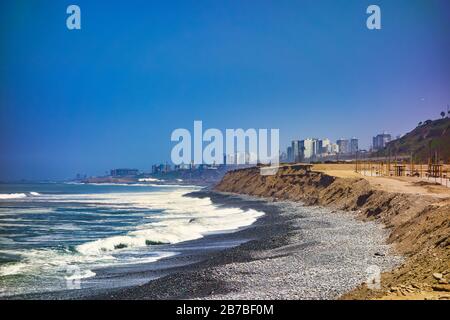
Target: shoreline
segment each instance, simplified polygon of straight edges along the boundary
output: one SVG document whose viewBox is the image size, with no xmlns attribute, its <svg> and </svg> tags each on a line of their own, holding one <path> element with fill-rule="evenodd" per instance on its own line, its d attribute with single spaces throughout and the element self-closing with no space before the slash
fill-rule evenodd
<svg viewBox="0 0 450 320">
<path fill-rule="evenodd" d="M 186 241 L 171 245 L 161 245 L 169 250 L 178 252 L 173 256 L 163 258 L 157 261 L 146 264 L 137 265 L 127 271 L 124 276 L 134 280 L 138 274 L 147 279 L 145 283 L 153 282 L 175 273 L 182 273 L 200 268 L 206 265 L 215 257 L 221 257 L 221 252 L 232 250 L 243 243 L 247 243 L 256 239 L 260 233 L 254 230 L 267 219 L 271 220 L 269 224 L 273 226 L 273 217 L 277 216 L 273 210 L 269 211 L 264 200 L 245 201 L 237 197 L 224 196 L 210 191 L 195 191 L 184 196 L 199 198 L 212 197 L 215 204 L 224 208 L 228 207 L 232 208 L 253 209 L 266 212 L 257 221 L 248 226 L 240 227 L 234 230 L 207 234 L 202 238 Z M 130 285 L 110 288 L 83 288 L 79 290 L 67 290 L 22 294 L 2 297 L 2 299 L 12 300 L 21 299 L 41 300 L 80 299 L 110 299 L 110 296 L 127 290 L 141 287 L 141 285 L 132 284 L 133 280 Z M 111 266 L 95 270 L 97 275 L 106 276 L 110 275 L 114 282 L 114 274 L 118 272 L 118 267 Z M 164 299 L 165 292 L 155 292 L 155 299 Z M 239 258 L 244 258 L 241 254 Z"/>
<path fill-rule="evenodd" d="M 193 193 L 191 196 L 208 196 L 217 204 L 240 204 L 240 208 L 251 208 L 264 211 L 265 215 L 257 220 L 254 224 L 236 232 L 218 235 L 230 239 L 253 239 L 235 247 L 222 250 L 205 257 L 203 261 L 186 266 L 175 272 L 142 285 L 103 293 L 84 298 L 93 299 L 247 299 L 335 299 L 352 289 L 367 278 L 367 267 L 375 265 L 379 266 L 384 270 L 390 269 L 400 262 L 401 258 L 391 255 L 390 246 L 384 243 L 386 235 L 378 224 L 358 221 L 347 213 L 324 208 L 304 206 L 294 202 L 270 202 L 270 199 L 253 198 L 207 191 Z M 335 231 L 330 233 L 330 228 Z M 282 271 L 284 276 L 280 277 Z"/>
<path fill-rule="evenodd" d="M 207 242 L 222 239 L 229 241 L 245 241 L 237 246 L 220 250 L 207 254 L 199 253 L 201 261 L 186 265 L 162 277 L 150 281 L 140 286 L 132 286 L 128 288 L 107 291 L 97 295 L 88 296 L 84 298 L 98 300 L 114 299 L 123 300 L 133 300 L 142 299 L 146 300 L 197 299 L 213 294 L 230 292 L 229 288 L 225 281 L 211 276 L 206 270 L 219 265 L 225 265 L 231 261 L 238 262 L 246 262 L 251 259 L 250 254 L 255 245 L 261 240 L 262 235 L 275 236 L 288 233 L 290 229 L 289 225 L 277 210 L 271 210 L 264 199 L 254 199 L 250 201 L 246 201 L 237 196 L 225 195 L 208 190 L 191 193 L 185 196 L 198 197 L 211 197 L 212 202 L 217 205 L 232 206 L 244 209 L 251 209 L 263 211 L 264 215 L 259 218 L 252 224 L 235 231 L 204 236 L 202 240 Z M 270 248 L 274 246 L 274 242 L 266 242 L 263 247 Z M 174 257 L 168 259 L 178 259 Z"/>
<path fill-rule="evenodd" d="M 241 243 L 234 247 L 209 251 L 199 249 L 191 256 L 187 255 L 160 260 L 169 264 L 181 259 L 191 260 L 195 256 L 198 262 L 181 264 L 176 267 L 163 269 L 158 278 L 141 285 L 91 292 L 72 293 L 61 297 L 72 299 L 349 299 L 396 299 L 447 298 L 448 287 L 444 284 L 437 287 L 433 271 L 441 271 L 444 278 L 450 273 L 445 269 L 445 262 L 448 269 L 448 201 L 442 197 L 429 197 L 433 190 L 428 190 L 426 195 L 389 192 L 377 185 L 374 189 L 372 181 L 361 178 L 343 178 L 317 171 L 281 172 L 275 176 L 261 177 L 257 168 L 229 172 L 213 190 L 206 189 L 187 195 L 193 197 L 210 197 L 214 204 L 263 211 L 264 215 L 251 225 L 232 232 L 206 235 L 202 240 L 186 241 L 186 245 L 219 241 Z M 380 290 L 368 289 L 364 283 L 367 279 L 367 267 L 379 267 L 382 273 Z M 58 299 L 62 296 L 55 295 L 51 299 Z"/>
<path fill-rule="evenodd" d="M 382 272 L 380 290 L 369 290 L 365 284 L 359 284 L 357 288 L 344 294 L 340 299 L 356 299 L 360 300 L 371 299 L 450 299 L 450 221 L 449 217 L 450 207 L 450 190 L 442 186 L 405 179 L 355 176 L 354 171 L 334 165 L 322 165 L 320 170 L 306 170 L 304 165 L 300 164 L 295 166 L 281 166 L 276 175 L 270 176 L 261 176 L 258 167 L 231 172 L 216 186 L 216 190 L 304 203 L 313 206 L 321 206 L 348 212 L 360 221 L 374 221 L 385 227 L 388 233 L 387 243 L 393 246 L 396 253 L 405 257 L 405 262 L 390 272 Z"/>
</svg>

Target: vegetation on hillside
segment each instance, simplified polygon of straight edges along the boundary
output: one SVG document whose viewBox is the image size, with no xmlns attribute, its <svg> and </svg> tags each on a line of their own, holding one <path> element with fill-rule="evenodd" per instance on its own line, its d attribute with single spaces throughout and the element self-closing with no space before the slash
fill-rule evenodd
<svg viewBox="0 0 450 320">
<path fill-rule="evenodd" d="M 442 119 L 434 120 L 435 121 L 429 120 L 420 123 L 415 129 L 398 139 L 391 141 L 384 149 L 377 152 L 377 156 L 389 156 L 412 155 L 414 161 L 427 162 L 429 159 L 443 161 L 447 163 L 450 162 L 450 118 L 443 117 Z"/>
</svg>

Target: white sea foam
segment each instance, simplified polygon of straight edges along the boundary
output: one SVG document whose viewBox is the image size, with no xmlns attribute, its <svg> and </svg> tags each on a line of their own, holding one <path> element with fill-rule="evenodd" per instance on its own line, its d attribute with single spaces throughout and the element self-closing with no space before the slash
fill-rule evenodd
<svg viewBox="0 0 450 320">
<path fill-rule="evenodd" d="M 23 272 L 27 265 L 24 263 L 16 263 L 12 264 L 8 264 L 4 265 L 0 268 L 0 276 L 6 276 L 19 274 Z"/>
<path fill-rule="evenodd" d="M 25 198 L 28 196 L 24 193 L 12 193 L 8 194 L 0 194 L 0 200 L 3 199 L 14 199 Z"/>
<path fill-rule="evenodd" d="M 0 216 L 12 215 L 29 214 L 45 214 L 53 212 L 54 210 L 50 208 L 25 208 L 21 209 L 15 208 L 14 209 L 8 208 L 0 208 Z"/>
<path fill-rule="evenodd" d="M 0 200 L 5 199 L 20 199 L 25 198 L 29 195 L 30 196 L 40 196 L 40 194 L 36 192 L 29 192 L 28 194 L 26 193 L 14 193 L 4 194 L 0 194 Z"/>
<path fill-rule="evenodd" d="M 68 265 L 76 265 L 80 267 L 82 272 L 100 267 L 115 265 L 152 262 L 177 253 L 167 251 L 161 252 L 156 251 L 158 247 L 150 244 L 159 242 L 172 244 L 200 238 L 211 233 L 232 231 L 251 224 L 264 213 L 253 210 L 243 210 L 239 208 L 226 208 L 214 205 L 209 198 L 202 198 L 184 197 L 185 194 L 200 189 L 196 187 L 189 187 L 177 188 L 172 186 L 172 190 L 168 189 L 164 191 L 117 193 L 79 194 L 43 194 L 36 198 L 28 201 L 64 203 L 81 203 L 86 206 L 91 206 L 96 209 L 103 208 L 111 210 L 109 214 L 114 216 L 115 209 L 135 211 L 158 211 L 158 214 L 152 213 L 148 215 L 148 223 L 133 228 L 123 235 L 110 237 L 89 241 L 77 246 L 74 251 L 70 250 L 63 252 L 53 249 L 40 249 L 22 250 L 3 252 L 8 254 L 19 255 L 22 259 L 18 262 L 0 265 L 0 276 L 30 273 L 35 274 L 62 268 Z M 71 224 L 64 224 L 58 227 L 67 230 L 71 230 L 76 226 Z M 33 241 L 50 240 L 43 230 L 42 239 L 37 239 L 33 236 Z M 136 250 L 148 253 L 134 257 L 130 254 Z M 26 213 L 35 209 L 23 209 Z"/>
<path fill-rule="evenodd" d="M 209 198 L 201 198 L 183 197 L 188 192 L 180 189 L 170 192 L 159 192 L 143 193 L 121 194 L 120 198 L 138 208 L 145 208 L 163 211 L 159 214 L 149 217 L 158 220 L 142 225 L 125 235 L 111 237 L 90 242 L 77 246 L 77 251 L 87 255 L 97 255 L 106 252 L 129 249 L 139 247 L 145 247 L 147 242 L 159 242 L 172 244 L 200 238 L 209 233 L 231 231 L 251 224 L 264 213 L 253 210 L 245 211 L 239 208 L 223 208 L 215 206 Z"/>
<path fill-rule="evenodd" d="M 151 182 L 164 181 L 156 178 L 141 178 L 137 180 L 140 182 Z"/>
<path fill-rule="evenodd" d="M 116 186 L 137 187 L 157 187 L 168 188 L 166 187 L 173 188 L 175 187 L 180 188 L 197 188 L 197 186 L 193 185 L 168 184 L 147 183 L 81 183 L 86 185 L 103 186 Z M 157 181 L 163 182 L 166 180 L 159 180 Z M 182 180 L 181 180 L 177 182 L 182 182 Z"/>
<path fill-rule="evenodd" d="M 102 257 L 84 256 L 70 252 L 63 252 L 51 249 L 33 249 L 29 250 L 4 250 L 0 251 L 1 254 L 20 256 L 21 261 L 19 262 L 5 264 L 0 266 L 0 276 L 4 276 L 22 274 L 38 274 L 54 270 L 61 272 L 65 272 L 65 268 L 69 265 L 90 266 L 88 265 L 105 266 L 109 265 L 117 259 L 110 255 L 103 255 Z"/>
<path fill-rule="evenodd" d="M 79 280 L 93 277 L 97 274 L 90 270 L 86 270 L 82 272 L 76 272 L 72 275 L 68 276 L 65 277 L 66 280 Z"/>
<path fill-rule="evenodd" d="M 56 272 L 66 276 L 68 272 L 68 266 L 76 266 L 80 268 L 78 274 L 85 278 L 95 276 L 95 272 L 90 268 L 100 268 L 115 265 L 121 266 L 133 264 L 148 263 L 154 262 L 161 259 L 175 255 L 175 252 L 160 252 L 156 251 L 150 256 L 130 257 L 126 259 L 120 259 L 104 252 L 100 255 L 84 255 L 72 252 L 62 252 L 50 249 L 34 249 L 30 250 L 1 250 L 0 254 L 20 256 L 21 262 L 8 263 L 0 266 L 0 277 L 22 274 L 34 274 L 36 275 Z"/>
</svg>

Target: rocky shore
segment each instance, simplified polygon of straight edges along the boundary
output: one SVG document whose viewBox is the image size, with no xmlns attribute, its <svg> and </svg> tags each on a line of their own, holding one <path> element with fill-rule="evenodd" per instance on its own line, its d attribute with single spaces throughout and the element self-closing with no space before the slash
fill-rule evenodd
<svg viewBox="0 0 450 320">
<path fill-rule="evenodd" d="M 170 274 L 143 285 L 104 293 L 88 298 L 101 299 L 336 299 L 368 278 L 371 267 L 377 267 L 383 270 L 390 270 L 403 260 L 398 256 L 392 255 L 390 246 L 385 243 L 387 234 L 379 224 L 358 221 L 345 212 L 319 207 L 306 206 L 290 201 L 276 201 L 207 191 L 190 195 L 198 197 L 210 197 L 216 205 L 227 206 L 238 206 L 244 209 L 262 210 L 266 214 L 252 225 L 236 232 L 211 236 L 232 240 L 248 240 L 238 246 L 210 254 L 201 262 L 184 267 Z"/>
<path fill-rule="evenodd" d="M 266 213 L 252 225 L 230 233 L 212 234 L 194 243 L 186 242 L 186 247 L 223 241 L 237 243 L 235 247 L 210 251 L 196 250 L 192 254 L 171 258 L 164 264 L 176 266 L 159 271 L 159 278 L 139 286 L 78 295 L 71 293 L 62 298 L 89 299 L 449 299 L 450 257 L 450 199 L 444 195 L 433 196 L 437 187 L 424 184 L 419 188 L 415 185 L 412 192 L 389 192 L 373 184 L 372 180 L 359 177 L 340 177 L 312 170 L 304 170 L 298 167 L 283 167 L 274 176 L 261 176 L 258 167 L 228 172 L 213 191 L 202 191 L 189 195 L 195 197 L 208 197 L 218 206 L 228 206 L 261 211 Z M 380 286 L 368 286 L 366 281 L 378 271 L 382 271 Z M 416 193 L 421 188 L 430 189 L 430 192 Z M 176 259 L 199 262 L 187 264 Z M 47 298 L 61 298 L 58 294 Z"/>
<path fill-rule="evenodd" d="M 448 299 L 450 295 L 450 286 L 448 282 L 450 275 L 450 201 L 447 197 L 383 191 L 373 187 L 365 178 L 342 178 L 331 176 L 321 172 L 308 171 L 291 167 L 286 167 L 279 170 L 277 174 L 272 176 L 261 176 L 258 168 L 239 170 L 228 173 L 217 186 L 215 190 L 282 200 L 287 200 L 353 212 L 353 216 L 364 221 L 377 221 L 386 227 L 388 232 L 387 243 L 392 244 L 397 252 L 407 257 L 405 263 L 391 272 L 383 273 L 381 282 L 382 286 L 380 290 L 368 290 L 364 284 L 341 297 L 345 299 L 366 299 L 371 298 L 394 299 Z"/>
</svg>

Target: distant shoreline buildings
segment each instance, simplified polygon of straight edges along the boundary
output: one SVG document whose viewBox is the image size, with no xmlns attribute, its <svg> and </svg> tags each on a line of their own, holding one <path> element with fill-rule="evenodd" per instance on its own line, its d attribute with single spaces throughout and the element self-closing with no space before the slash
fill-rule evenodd
<svg viewBox="0 0 450 320">
<path fill-rule="evenodd" d="M 381 133 L 383 134 L 378 134 L 377 136 L 373 137 L 372 142 L 372 151 L 377 151 L 382 149 L 386 147 L 387 143 L 389 143 L 392 139 L 391 135 L 385 132 Z"/>
<path fill-rule="evenodd" d="M 320 139 L 316 138 L 309 138 L 301 140 L 293 140 L 288 148 L 286 153 L 282 153 L 280 161 L 285 162 L 303 162 L 314 161 L 346 155 L 355 155 L 359 150 L 358 139 L 354 137 L 350 139 L 340 138 L 334 144 L 331 140 L 327 138 Z"/>
<path fill-rule="evenodd" d="M 362 156 L 369 151 L 359 149 L 359 139 L 355 137 L 350 138 L 342 138 L 338 139 L 334 142 L 327 138 L 320 139 L 316 138 L 308 138 L 301 140 L 292 140 L 290 146 L 288 146 L 286 152 L 280 152 L 279 158 L 280 162 L 294 163 L 303 162 L 351 160 L 358 156 Z M 172 165 L 168 163 L 152 165 L 150 173 L 141 172 L 137 169 L 121 168 L 111 170 L 104 177 L 109 177 L 118 179 L 123 178 L 157 176 L 176 172 L 211 171 L 209 170 L 226 171 L 249 166 L 254 162 L 255 156 L 247 152 L 228 154 L 223 154 L 223 163 L 219 164 L 196 164 L 192 163 L 176 165 Z M 389 133 L 384 132 L 373 137 L 370 151 L 375 152 L 384 148 L 393 139 Z M 77 174 L 75 181 L 79 181 L 88 180 L 87 175 Z"/>
<path fill-rule="evenodd" d="M 301 140 L 292 140 L 286 151 L 280 154 L 280 162 L 287 162 L 292 163 L 303 162 L 326 161 L 349 160 L 354 158 L 358 155 L 366 154 L 369 151 L 360 149 L 358 138 L 354 137 L 350 138 L 338 138 L 334 144 L 329 138 L 320 139 L 316 138 L 308 138 Z M 392 141 L 391 134 L 384 132 L 373 137 L 370 151 L 375 152 L 386 147 L 387 144 Z"/>
<path fill-rule="evenodd" d="M 114 169 L 110 170 L 110 176 L 113 177 L 119 177 L 130 176 L 134 176 L 139 174 L 139 170 L 137 169 L 126 169 L 123 168 L 119 169 Z"/>
</svg>

